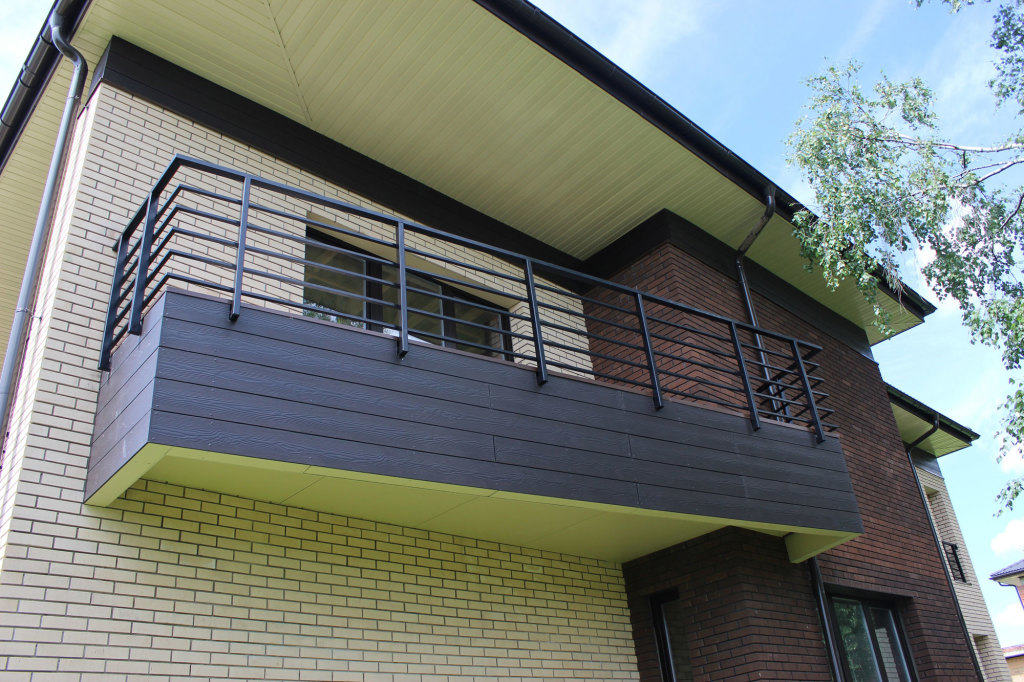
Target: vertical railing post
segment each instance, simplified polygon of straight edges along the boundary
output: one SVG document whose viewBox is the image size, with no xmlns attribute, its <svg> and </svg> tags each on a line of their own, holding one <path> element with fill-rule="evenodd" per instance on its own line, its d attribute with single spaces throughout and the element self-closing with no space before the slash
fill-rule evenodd
<svg viewBox="0 0 1024 682">
<path fill-rule="evenodd" d="M 241 310 L 241 303 L 244 272 L 244 264 L 247 245 L 247 229 L 252 177 L 246 173 L 242 190 L 236 254 L 236 262 L 234 276 L 232 304 L 229 316 L 230 320 L 234 321 L 239 317 Z"/>
<path fill-rule="evenodd" d="M 105 321 L 100 353 L 99 366 L 100 371 L 110 370 L 110 357 L 117 314 L 118 300 L 120 296 L 122 281 L 124 273 L 128 239 L 123 231 L 117 241 L 115 262 L 113 276 Z"/>
<path fill-rule="evenodd" d="M 400 221 L 396 225 L 396 239 L 397 261 L 399 321 L 398 355 L 401 359 L 407 354 L 409 347 L 408 320 L 407 289 L 406 255 L 405 240 L 405 224 Z"/>
<path fill-rule="evenodd" d="M 736 356 L 741 380 L 746 397 L 750 414 L 750 420 L 755 431 L 760 428 L 760 419 L 756 402 L 751 385 L 736 324 L 735 322 L 730 321 L 729 323 L 731 338 Z"/>
<path fill-rule="evenodd" d="M 643 295 L 638 289 L 635 294 L 636 311 L 646 356 L 650 377 L 653 399 L 656 409 L 661 409 L 664 405 L 660 385 L 655 355 L 650 337 L 647 319 L 643 299 Z"/>
<path fill-rule="evenodd" d="M 535 286 L 532 260 L 528 258 L 524 260 L 524 279 L 526 286 L 528 302 L 532 327 L 535 355 L 537 366 L 536 373 L 538 386 L 547 382 L 547 373 L 543 337 Z"/>
<path fill-rule="evenodd" d="M 128 326 L 128 332 L 137 335 L 141 333 L 142 327 L 142 315 L 146 288 L 148 283 L 148 269 L 152 244 L 155 219 L 158 208 L 158 198 L 155 188 L 147 197 L 146 214 L 143 229 L 139 242 L 133 294 Z"/>
<path fill-rule="evenodd" d="M 812 388 L 808 377 L 806 371 L 798 341 L 794 339 L 790 341 L 795 362 L 808 403 L 808 407 L 817 439 L 819 443 L 824 442 L 824 435 Z"/>
</svg>

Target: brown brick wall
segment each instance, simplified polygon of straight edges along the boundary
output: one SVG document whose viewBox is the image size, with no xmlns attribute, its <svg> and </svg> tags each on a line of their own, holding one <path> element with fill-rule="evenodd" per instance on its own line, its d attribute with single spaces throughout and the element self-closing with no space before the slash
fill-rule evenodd
<svg viewBox="0 0 1024 682">
<path fill-rule="evenodd" d="M 655 682 L 661 681 L 649 595 L 677 587 L 686 617 L 684 627 L 694 680 L 758 680 L 762 679 L 831 680 L 829 666 L 806 565 L 789 563 L 782 539 L 741 529 L 723 529 L 626 564 L 623 570 L 628 591 L 641 680 Z"/>
<path fill-rule="evenodd" d="M 830 393 L 829 405 L 837 411 L 831 419 L 837 424 L 866 533 L 820 557 L 823 576 L 827 583 L 907 597 L 902 614 L 917 667 L 922 679 L 975 679 L 968 646 L 957 619 L 955 608 L 928 526 L 926 514 L 905 456 L 878 366 L 871 360 L 760 295 L 754 295 L 760 326 L 823 346 L 820 374 L 825 380 L 824 390 Z M 671 245 L 665 243 L 617 274 L 615 280 L 700 308 L 745 321 L 746 315 L 736 281 Z M 737 631 L 737 638 L 748 636 Z"/>
</svg>

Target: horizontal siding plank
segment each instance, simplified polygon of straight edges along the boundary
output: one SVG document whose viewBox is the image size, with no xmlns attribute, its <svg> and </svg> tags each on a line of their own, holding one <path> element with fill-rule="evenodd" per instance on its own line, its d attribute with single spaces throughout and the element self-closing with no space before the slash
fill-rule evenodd
<svg viewBox="0 0 1024 682">
<path fill-rule="evenodd" d="M 330 468 L 448 484 L 636 507 L 636 484 L 582 475 L 538 470 L 492 461 L 444 455 L 402 448 L 275 429 L 268 426 L 225 422 L 207 417 L 153 411 L 152 440 L 163 444 Z"/>
</svg>

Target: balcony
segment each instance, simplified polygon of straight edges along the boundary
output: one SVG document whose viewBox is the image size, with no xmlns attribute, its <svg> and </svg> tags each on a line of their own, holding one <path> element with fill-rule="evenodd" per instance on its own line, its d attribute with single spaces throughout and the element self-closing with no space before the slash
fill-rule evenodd
<svg viewBox="0 0 1024 682">
<path fill-rule="evenodd" d="M 844 541 L 862 531 L 841 448 L 829 424 L 812 344 L 681 305 L 661 297 L 426 227 L 331 197 L 188 158 L 176 156 L 117 241 L 114 278 L 102 344 L 102 381 L 86 489 L 88 503 L 106 505 L 142 477 L 354 516 L 618 561 L 626 560 L 731 524 L 783 536 L 795 562 Z"/>
</svg>

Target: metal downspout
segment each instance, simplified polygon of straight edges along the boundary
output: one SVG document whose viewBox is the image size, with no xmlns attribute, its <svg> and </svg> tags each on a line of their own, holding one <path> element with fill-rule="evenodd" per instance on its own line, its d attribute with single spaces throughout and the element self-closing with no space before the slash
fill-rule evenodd
<svg viewBox="0 0 1024 682">
<path fill-rule="evenodd" d="M 32 306 L 36 295 L 42 263 L 56 202 L 56 191 L 66 155 L 70 131 L 79 106 L 88 70 L 85 57 L 64 38 L 62 25 L 63 21 L 61 15 L 53 14 L 50 20 L 50 39 L 61 54 L 73 62 L 74 70 L 43 191 L 18 300 L 14 313 L 11 329 L 0 378 L 0 440 L 5 445 L 16 377 L 22 362 L 28 339 L 28 333 L 33 313 Z"/>
<path fill-rule="evenodd" d="M 965 620 L 956 592 L 950 570 L 944 557 L 944 552 L 930 508 L 925 491 L 912 456 L 912 449 L 939 430 L 939 416 L 936 414 L 931 428 L 911 443 L 905 446 L 905 452 L 913 474 L 926 515 L 936 549 L 943 567 L 943 572 L 953 599 L 956 613 L 964 634 L 966 638 L 974 668 L 979 680 L 984 680 L 985 678 L 973 644 L 973 640 Z"/>
<path fill-rule="evenodd" d="M 751 295 L 744 265 L 745 255 L 754 243 L 775 213 L 776 204 L 774 187 L 768 187 L 766 191 L 765 210 L 757 224 L 738 247 L 735 257 L 735 267 L 743 301 L 751 324 L 758 327 L 756 311 Z M 836 682 L 842 682 L 844 678 L 841 666 L 837 640 L 832 621 L 829 617 L 827 599 L 823 581 L 816 557 L 811 557 L 807 561 L 811 577 L 829 659 L 831 672 Z M 759 335 L 755 335 L 754 340 L 762 363 L 767 364 L 767 360 Z M 762 366 L 766 379 L 771 379 L 767 367 Z M 770 385 L 769 390 L 774 394 L 774 387 Z"/>
</svg>

